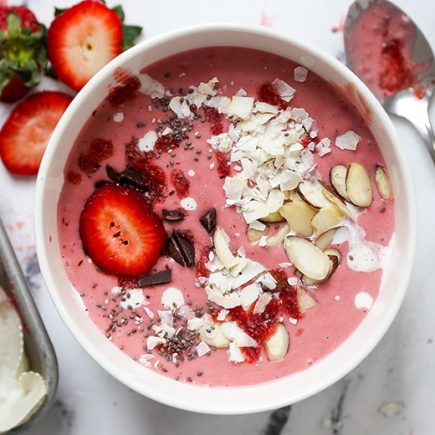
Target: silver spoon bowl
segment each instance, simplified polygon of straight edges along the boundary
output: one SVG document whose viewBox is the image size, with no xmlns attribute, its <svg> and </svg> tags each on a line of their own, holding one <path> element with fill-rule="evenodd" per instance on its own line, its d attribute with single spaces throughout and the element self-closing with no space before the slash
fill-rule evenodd
<svg viewBox="0 0 435 435">
<path fill-rule="evenodd" d="M 344 32 L 345 49 L 349 68 L 354 69 L 350 59 L 349 52 L 350 48 L 347 43 L 347 36 L 351 30 L 356 20 L 369 8 L 375 4 L 384 3 L 388 4 L 395 12 L 405 15 L 415 30 L 415 40 L 412 52 L 412 60 L 414 64 L 420 64 L 427 63 L 431 65 L 419 74 L 419 81 L 425 88 L 425 95 L 421 98 L 417 98 L 413 89 L 404 89 L 397 92 L 389 98 L 381 101 L 385 109 L 390 113 L 408 120 L 415 128 L 421 136 L 435 163 L 435 136 L 428 112 L 430 101 L 434 92 L 435 74 L 435 61 L 433 51 L 424 35 L 415 23 L 399 8 L 386 0 L 357 0 L 350 7 L 345 21 Z"/>
</svg>

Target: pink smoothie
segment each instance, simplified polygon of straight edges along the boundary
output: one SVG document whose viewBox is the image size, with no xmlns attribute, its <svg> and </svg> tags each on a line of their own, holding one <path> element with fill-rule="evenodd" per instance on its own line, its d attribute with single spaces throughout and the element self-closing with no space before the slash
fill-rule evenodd
<svg viewBox="0 0 435 435">
<path fill-rule="evenodd" d="M 382 273 L 380 268 L 370 272 L 355 272 L 344 259 L 329 280 L 313 290 L 319 306 L 306 312 L 299 320 L 290 322 L 288 314 L 282 313 L 282 320 L 290 336 L 290 347 L 285 359 L 269 362 L 263 350 L 255 358 L 239 363 L 229 362 L 227 349 L 213 349 L 201 358 L 195 352 L 191 361 L 187 356 L 176 364 L 159 354 L 158 347 L 147 352 L 147 336 L 153 333 L 151 326 L 157 323 L 157 311 L 165 309 L 161 302 L 163 292 L 170 286 L 180 289 L 188 306 L 208 313 L 207 296 L 197 279 L 203 269 L 183 267 L 164 254 L 152 270 L 161 272 L 167 265 L 172 271 L 172 283 L 143 287 L 146 304 L 134 310 L 122 309 L 120 296 L 112 292 L 113 287 L 121 287 L 120 291 L 138 287 L 133 282 L 100 272 L 84 253 L 78 231 L 80 214 L 87 199 L 94 191 L 96 182 L 107 179 L 105 166 L 110 163 L 118 172 L 126 168 L 126 148 L 135 150 L 132 159 L 144 154 L 137 149 L 137 141 L 150 131 L 164 132 L 166 124 L 159 128 L 159 121 L 171 115 L 170 109 L 138 91 L 134 79 L 130 79 L 123 93 L 113 93 L 95 109 L 93 115 L 83 127 L 70 154 L 65 170 L 65 181 L 58 205 L 58 228 L 63 262 L 69 278 L 80 295 L 93 322 L 112 343 L 132 358 L 162 374 L 178 380 L 212 387 L 254 384 L 273 380 L 306 369 L 332 352 L 351 335 L 367 314 L 367 308 L 355 305 L 355 296 L 362 292 L 376 299 L 379 289 Z M 218 77 L 220 94 L 231 98 L 242 87 L 250 97 L 268 99 L 267 86 L 278 77 L 297 90 L 289 106 L 304 108 L 314 120 L 319 138 L 330 138 L 332 152 L 320 157 L 314 151 L 314 157 L 320 177 L 328 184 L 330 167 L 340 163 L 346 165 L 354 161 L 360 162 L 369 170 L 373 187 L 373 204 L 359 215 L 357 222 L 366 232 L 365 240 L 384 246 L 388 245 L 394 230 L 394 203 L 381 199 L 375 187 L 373 170 L 375 164 L 385 164 L 376 142 L 356 110 L 332 89 L 326 82 L 311 71 L 304 82 L 294 81 L 295 63 L 275 55 L 243 48 L 218 47 L 190 51 L 165 59 L 142 70 L 174 95 L 184 94 L 189 87 Z M 199 108 L 200 115 L 186 131 L 187 138 L 152 160 L 152 164 L 162 169 L 167 178 L 159 198 L 154 198 L 153 207 L 160 216 L 163 209 L 178 209 L 183 197 L 193 198 L 197 205 L 195 210 L 185 212 L 185 221 L 164 224 L 169 236 L 174 229 L 190 231 L 193 236 L 197 262 L 202 263 L 211 243 L 209 234 L 199 223 L 199 217 L 212 207 L 217 209 L 217 223 L 229 234 L 231 250 L 244 247 L 246 257 L 259 262 L 269 269 L 279 269 L 278 265 L 290 262 L 282 246 L 269 248 L 249 243 L 246 236 L 247 225 L 243 216 L 235 207 L 226 207 L 223 186 L 226 177 L 219 168 L 219 156 L 206 141 L 214 134 L 226 131 L 230 122 L 226 116 L 209 110 L 205 117 Z M 101 168 L 86 175 L 79 166 L 80 155 L 88 153 L 90 145 L 97 139 L 112 141 L 114 155 L 101 161 Z M 354 130 L 360 136 L 357 151 L 343 150 L 334 145 L 336 136 Z M 174 169 L 180 170 L 189 182 L 188 193 L 179 193 L 173 184 L 171 174 Z M 348 241 L 338 247 L 345 260 L 348 250 Z M 289 277 L 295 277 L 295 268 L 289 267 L 281 270 Z M 212 314 L 219 313 L 220 308 L 212 304 Z M 156 315 L 152 320 L 145 308 Z M 233 162 L 230 169 L 230 176 L 235 171 Z M 176 326 L 183 326 L 183 317 Z"/>
</svg>

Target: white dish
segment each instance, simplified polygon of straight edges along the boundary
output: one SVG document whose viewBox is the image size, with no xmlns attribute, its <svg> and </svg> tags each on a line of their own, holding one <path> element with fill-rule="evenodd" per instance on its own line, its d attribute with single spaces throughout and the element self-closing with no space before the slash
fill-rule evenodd
<svg viewBox="0 0 435 435">
<path fill-rule="evenodd" d="M 42 273 L 56 308 L 74 336 L 92 357 L 113 376 L 137 392 L 168 405 L 191 411 L 218 414 L 237 414 L 258 412 L 291 404 L 317 393 L 343 377 L 365 358 L 381 339 L 392 322 L 402 302 L 408 283 L 414 257 L 416 228 L 415 203 L 411 180 L 394 127 L 382 107 L 368 89 L 352 72 L 331 56 L 312 46 L 280 36 L 267 29 L 233 25 L 207 25 L 178 30 L 139 44 L 118 57 L 96 74 L 75 98 L 63 116 L 50 140 L 38 176 L 36 198 L 36 239 L 38 256 Z M 80 130 L 107 93 L 108 86 L 113 83 L 113 72 L 120 67 L 134 72 L 146 65 L 178 52 L 196 48 L 218 46 L 240 46 L 262 50 L 286 57 L 310 69 L 344 92 L 365 117 L 368 109 L 371 114 L 370 128 L 380 147 L 388 167 L 395 194 L 395 239 L 389 263 L 384 271 L 380 293 L 372 309 L 354 333 L 339 347 L 325 358 L 308 369 L 272 382 L 249 386 L 225 388 L 207 388 L 174 381 L 140 365 L 110 343 L 93 323 L 84 310 L 82 301 L 68 279 L 61 260 L 57 231 L 57 204 L 63 181 L 63 172 L 66 160 Z"/>
</svg>

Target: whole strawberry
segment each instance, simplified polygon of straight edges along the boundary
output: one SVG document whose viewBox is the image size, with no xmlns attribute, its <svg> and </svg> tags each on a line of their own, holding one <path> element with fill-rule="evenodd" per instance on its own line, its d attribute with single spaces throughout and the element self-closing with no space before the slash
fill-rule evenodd
<svg viewBox="0 0 435 435">
<path fill-rule="evenodd" d="M 0 5 L 0 100 L 7 102 L 13 102 L 25 95 L 30 88 L 38 84 L 41 80 L 41 72 L 46 67 L 47 59 L 45 45 L 45 40 L 46 30 L 44 25 L 38 22 L 34 14 L 27 7 L 21 6 L 10 6 Z"/>
</svg>

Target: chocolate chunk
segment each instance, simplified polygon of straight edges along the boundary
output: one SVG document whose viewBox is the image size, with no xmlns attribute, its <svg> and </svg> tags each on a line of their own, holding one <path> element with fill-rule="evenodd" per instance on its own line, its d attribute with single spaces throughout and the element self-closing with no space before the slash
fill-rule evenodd
<svg viewBox="0 0 435 435">
<path fill-rule="evenodd" d="M 176 222 L 181 221 L 185 219 L 185 215 L 183 211 L 179 209 L 170 210 L 164 209 L 162 211 L 162 216 L 164 220 L 172 222 Z"/>
<path fill-rule="evenodd" d="M 144 191 L 148 191 L 148 186 L 147 181 L 142 173 L 133 169 L 127 169 L 121 172 L 117 172 L 112 166 L 106 164 L 106 172 L 109 178 L 115 182 L 119 184 L 131 186 Z"/>
<path fill-rule="evenodd" d="M 110 165 L 106 165 L 106 172 L 108 176 L 112 181 L 117 182 L 119 181 L 119 173 Z"/>
<path fill-rule="evenodd" d="M 101 180 L 97 181 L 94 185 L 95 189 L 98 189 L 108 184 L 111 184 L 106 180 Z"/>
<path fill-rule="evenodd" d="M 216 209 L 212 208 L 200 217 L 200 222 L 202 225 L 207 231 L 207 232 L 211 233 L 215 230 L 216 226 L 217 216 Z"/>
<path fill-rule="evenodd" d="M 187 235 L 183 233 L 178 231 L 174 231 L 171 237 L 168 242 L 168 251 L 170 256 L 178 263 L 185 267 L 192 267 L 195 263 L 195 251 L 194 246 Z"/>
<path fill-rule="evenodd" d="M 138 286 L 142 287 L 145 286 L 150 286 L 154 285 L 167 283 L 171 281 L 172 279 L 172 273 L 171 269 L 166 269 L 162 271 L 161 271 L 148 275 L 142 277 L 138 279 Z"/>
</svg>

